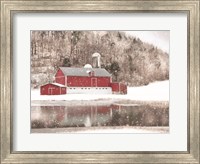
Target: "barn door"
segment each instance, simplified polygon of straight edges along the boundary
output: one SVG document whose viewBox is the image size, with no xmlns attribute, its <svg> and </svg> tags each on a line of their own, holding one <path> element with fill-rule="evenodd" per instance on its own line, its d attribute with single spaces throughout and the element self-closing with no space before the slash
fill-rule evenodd
<svg viewBox="0 0 200 164">
<path fill-rule="evenodd" d="M 49 88 L 48 91 L 48 95 L 53 95 L 53 88 Z"/>
<path fill-rule="evenodd" d="M 97 78 L 91 78 L 91 86 L 93 87 L 97 87 Z"/>
</svg>

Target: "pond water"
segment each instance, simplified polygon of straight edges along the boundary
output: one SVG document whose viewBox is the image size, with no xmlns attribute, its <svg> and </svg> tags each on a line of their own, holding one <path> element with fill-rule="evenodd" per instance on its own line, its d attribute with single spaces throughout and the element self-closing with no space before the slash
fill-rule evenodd
<svg viewBox="0 0 200 164">
<path fill-rule="evenodd" d="M 162 105 L 153 103 L 147 104 L 149 103 L 139 104 L 115 104 L 85 105 L 63 105 L 65 104 L 59 105 L 43 105 L 43 104 L 31 107 L 31 126 L 33 129 L 38 128 L 57 128 L 78 127 L 94 127 L 117 126 L 157 126 L 155 127 L 169 126 L 169 109 L 168 105 Z"/>
</svg>

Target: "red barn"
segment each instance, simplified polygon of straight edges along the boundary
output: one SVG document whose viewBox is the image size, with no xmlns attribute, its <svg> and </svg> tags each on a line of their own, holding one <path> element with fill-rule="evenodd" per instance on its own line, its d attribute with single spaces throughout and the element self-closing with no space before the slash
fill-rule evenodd
<svg viewBox="0 0 200 164">
<path fill-rule="evenodd" d="M 51 83 L 53 84 L 48 83 L 50 84 L 46 84 L 40 87 L 40 94 L 43 95 L 57 95 L 66 94 L 66 86 L 56 83 Z"/>
<path fill-rule="evenodd" d="M 110 87 L 111 79 L 111 74 L 108 73 L 105 69 L 99 68 L 78 68 L 64 67 L 60 67 L 55 76 L 55 79 L 56 83 L 59 83 L 69 87 Z"/>
<path fill-rule="evenodd" d="M 56 83 L 49 84 L 47 85 L 41 86 L 41 95 L 64 94 L 68 93 L 69 95 L 70 93 L 75 94 L 73 93 L 80 94 L 82 93 L 87 94 L 110 94 L 114 93 L 121 94 L 127 94 L 127 87 L 125 84 L 119 83 L 112 83 L 112 77 L 110 73 L 103 68 L 96 68 L 88 67 L 80 68 L 64 67 L 60 67 L 56 73 L 55 76 L 55 81 Z M 55 89 L 51 90 L 53 86 Z"/>
</svg>

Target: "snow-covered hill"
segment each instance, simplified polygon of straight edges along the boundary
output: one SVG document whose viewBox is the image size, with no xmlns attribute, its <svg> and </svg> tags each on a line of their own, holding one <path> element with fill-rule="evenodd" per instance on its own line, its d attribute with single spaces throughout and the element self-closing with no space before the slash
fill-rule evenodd
<svg viewBox="0 0 200 164">
<path fill-rule="evenodd" d="M 31 84 L 32 88 L 36 88 L 48 82 L 53 82 L 55 73 L 59 67 L 75 67 L 82 68 L 86 64 L 92 64 L 92 54 L 96 52 L 101 53 L 101 67 L 106 69 L 110 73 L 112 74 L 113 80 L 120 82 L 125 82 L 129 84 L 129 86 L 141 86 L 156 81 L 169 80 L 169 55 L 157 47 L 151 44 L 143 42 L 141 39 L 134 36 L 127 32 L 119 31 L 31 31 Z M 141 30 L 139 32 L 146 36 Z M 156 36 L 157 39 L 160 36 Z"/>
</svg>

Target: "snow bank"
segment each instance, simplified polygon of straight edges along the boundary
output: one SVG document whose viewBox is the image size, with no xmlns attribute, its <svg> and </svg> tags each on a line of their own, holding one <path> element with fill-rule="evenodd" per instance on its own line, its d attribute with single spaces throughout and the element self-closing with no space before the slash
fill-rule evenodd
<svg viewBox="0 0 200 164">
<path fill-rule="evenodd" d="M 169 101 L 169 80 L 165 81 L 152 83 L 146 86 L 138 87 L 132 87 L 128 88 L 128 95 L 132 97 L 133 95 L 133 99 L 136 100 L 154 100 L 165 101 Z"/>
<path fill-rule="evenodd" d="M 40 95 L 40 91 L 39 89 L 35 90 L 31 90 L 31 100 L 64 100 L 68 101 L 75 100 L 89 100 L 108 99 L 115 99 L 130 100 L 134 100 L 153 101 L 169 101 L 169 81 L 164 81 L 160 82 L 155 82 L 150 84 L 146 86 L 136 87 L 128 87 L 128 91 L 127 95 L 104 94 L 100 95 L 101 94 L 95 95 L 97 94 L 76 94 L 56 95 Z"/>
<path fill-rule="evenodd" d="M 34 133 L 72 133 L 89 134 L 103 134 L 118 133 L 122 134 L 129 133 L 148 133 L 148 134 L 155 133 L 169 133 L 169 127 L 97 127 L 88 127 L 80 128 L 76 127 L 78 128 L 47 128 L 31 129 L 31 132 Z"/>
</svg>

